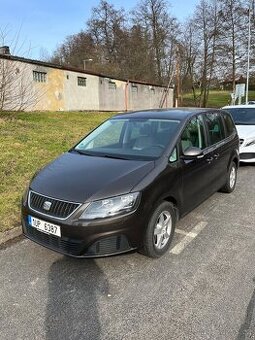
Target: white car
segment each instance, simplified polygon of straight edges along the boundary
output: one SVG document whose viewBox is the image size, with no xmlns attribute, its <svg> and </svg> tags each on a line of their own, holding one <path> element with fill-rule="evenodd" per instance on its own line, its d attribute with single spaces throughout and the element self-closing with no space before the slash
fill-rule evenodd
<svg viewBox="0 0 255 340">
<path fill-rule="evenodd" d="M 247 162 L 245 163 L 255 162 L 255 105 L 250 104 L 248 105 L 244 105 L 226 106 L 222 108 L 222 109 L 227 111 L 231 113 L 237 129 L 240 140 L 240 162 Z"/>
</svg>

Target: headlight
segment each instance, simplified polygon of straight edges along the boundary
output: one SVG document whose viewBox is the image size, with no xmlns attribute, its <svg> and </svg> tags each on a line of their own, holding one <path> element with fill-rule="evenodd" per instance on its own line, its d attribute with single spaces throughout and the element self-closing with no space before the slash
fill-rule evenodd
<svg viewBox="0 0 255 340">
<path fill-rule="evenodd" d="M 136 192 L 137 193 L 131 193 L 102 200 L 91 202 L 86 208 L 82 214 L 81 213 L 80 219 L 87 219 L 91 220 L 115 216 L 125 214 L 136 210 L 139 200 L 138 198 L 140 193 Z"/>
<path fill-rule="evenodd" d="M 253 138 L 251 139 L 247 139 L 244 146 L 247 147 L 254 145 L 255 145 L 255 139 Z"/>
</svg>

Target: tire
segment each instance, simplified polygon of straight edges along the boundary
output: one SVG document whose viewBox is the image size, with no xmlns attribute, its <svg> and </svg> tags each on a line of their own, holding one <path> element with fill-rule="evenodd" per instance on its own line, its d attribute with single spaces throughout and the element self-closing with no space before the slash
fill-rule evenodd
<svg viewBox="0 0 255 340">
<path fill-rule="evenodd" d="M 165 201 L 158 205 L 152 214 L 150 219 L 144 236 L 143 243 L 143 248 L 139 250 L 143 254 L 149 257 L 158 258 L 164 254 L 169 249 L 174 233 L 175 226 L 176 220 L 176 212 L 173 204 Z"/>
<path fill-rule="evenodd" d="M 230 193 L 234 191 L 236 185 L 237 177 L 237 166 L 235 162 L 232 162 L 229 168 L 227 176 L 227 180 L 225 184 L 221 189 L 222 192 L 226 193 Z"/>
</svg>

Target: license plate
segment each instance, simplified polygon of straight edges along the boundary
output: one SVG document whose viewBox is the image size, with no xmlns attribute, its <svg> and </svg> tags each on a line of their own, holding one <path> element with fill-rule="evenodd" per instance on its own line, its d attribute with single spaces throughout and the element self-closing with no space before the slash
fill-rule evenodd
<svg viewBox="0 0 255 340">
<path fill-rule="evenodd" d="M 29 215 L 28 217 L 28 221 L 29 225 L 37 229 L 38 230 L 47 234 L 51 234 L 56 236 L 61 237 L 61 230 L 60 226 L 53 224 L 37 218 L 33 217 Z"/>
</svg>

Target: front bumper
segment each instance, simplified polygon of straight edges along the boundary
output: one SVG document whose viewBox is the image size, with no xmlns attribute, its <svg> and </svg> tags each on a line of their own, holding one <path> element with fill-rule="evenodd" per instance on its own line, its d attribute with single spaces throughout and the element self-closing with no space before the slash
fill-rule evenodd
<svg viewBox="0 0 255 340">
<path fill-rule="evenodd" d="M 242 139 L 242 142 L 239 151 L 240 158 L 240 162 L 248 163 L 252 163 L 255 162 L 255 147 L 254 145 L 248 146 L 246 146 L 246 142 L 248 141 Z"/>
<path fill-rule="evenodd" d="M 107 256 L 124 253 L 139 248 L 141 245 L 145 221 L 141 219 L 142 214 L 137 211 L 129 215 L 116 218 L 108 219 L 104 221 L 88 223 L 70 219 L 63 221 L 43 216 L 30 210 L 27 206 L 22 206 L 22 226 L 24 235 L 31 240 L 47 248 L 65 255 L 82 258 L 89 258 Z M 51 223 L 59 225 L 61 229 L 61 237 L 44 233 L 29 225 L 28 220 L 28 214 Z"/>
<path fill-rule="evenodd" d="M 255 161 L 255 152 L 240 152 L 240 162 L 250 163 L 254 163 Z"/>
</svg>

